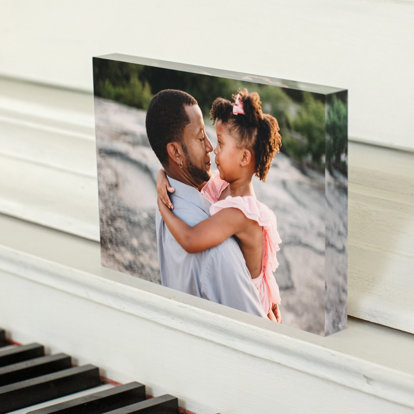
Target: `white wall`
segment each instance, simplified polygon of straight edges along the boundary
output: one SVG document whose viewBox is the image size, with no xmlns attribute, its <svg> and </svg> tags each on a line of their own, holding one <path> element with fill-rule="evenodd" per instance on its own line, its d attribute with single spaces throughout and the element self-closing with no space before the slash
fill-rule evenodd
<svg viewBox="0 0 414 414">
<path fill-rule="evenodd" d="M 33 2 L 26 0 L 1 0 L 1 29 L 0 74 L 73 88 L 92 91 L 91 56 L 116 52 L 162 59 L 348 88 L 349 92 L 349 132 L 351 138 L 391 146 L 414 149 L 411 117 L 414 105 L 414 2 L 389 0 L 278 0 L 193 2 L 188 0 L 162 1 L 70 0 Z"/>
</svg>

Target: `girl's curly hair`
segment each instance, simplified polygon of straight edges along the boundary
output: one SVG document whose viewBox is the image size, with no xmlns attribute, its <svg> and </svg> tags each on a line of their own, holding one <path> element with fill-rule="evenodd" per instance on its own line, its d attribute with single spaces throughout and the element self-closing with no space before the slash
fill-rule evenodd
<svg viewBox="0 0 414 414">
<path fill-rule="evenodd" d="M 230 131 L 235 132 L 239 138 L 239 145 L 250 150 L 254 153 L 255 165 L 255 174 L 260 180 L 265 181 L 268 172 L 275 154 L 279 152 L 282 144 L 279 132 L 280 129 L 276 118 L 269 114 L 263 114 L 261 106 L 260 95 L 256 92 L 249 93 L 245 88 L 242 92 L 239 88 L 238 92 L 239 98 L 243 106 L 244 114 L 233 115 L 233 107 L 235 104 L 228 100 L 223 98 L 218 98 L 214 100 L 210 112 L 210 118 L 214 123 L 221 121 L 229 126 Z M 237 95 L 233 95 L 235 101 Z"/>
</svg>

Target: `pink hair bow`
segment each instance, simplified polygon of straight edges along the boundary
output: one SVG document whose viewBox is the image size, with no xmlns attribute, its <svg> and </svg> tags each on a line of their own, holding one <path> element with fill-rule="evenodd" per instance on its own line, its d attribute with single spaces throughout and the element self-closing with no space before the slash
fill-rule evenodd
<svg viewBox="0 0 414 414">
<path fill-rule="evenodd" d="M 241 114 L 245 115 L 244 109 L 243 107 L 243 103 L 240 98 L 240 94 L 237 94 L 236 98 L 235 99 L 235 103 L 233 106 L 233 113 L 234 115 Z"/>
</svg>

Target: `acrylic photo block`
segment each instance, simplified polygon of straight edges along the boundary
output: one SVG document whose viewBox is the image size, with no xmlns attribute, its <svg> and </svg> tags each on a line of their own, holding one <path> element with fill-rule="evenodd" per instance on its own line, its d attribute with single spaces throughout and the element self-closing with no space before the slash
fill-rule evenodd
<svg viewBox="0 0 414 414">
<path fill-rule="evenodd" d="M 161 285 L 155 225 L 157 203 L 156 174 L 163 167 L 149 144 L 146 127 L 146 116 L 149 103 L 155 94 L 166 89 L 186 91 L 196 99 L 203 115 L 206 133 L 215 149 L 217 144 L 216 127 L 208 117 L 212 103 L 219 96 L 234 102 L 233 95 L 245 88 L 260 95 L 263 113 L 272 115 L 278 121 L 282 143 L 281 150 L 274 158 L 265 182 L 253 177 L 254 195 L 273 212 L 277 219 L 277 231 L 282 241 L 276 254 L 279 265 L 273 275 L 280 290 L 282 323 L 320 335 L 328 335 L 346 328 L 347 312 L 348 161 L 347 90 L 280 79 L 116 54 L 93 58 L 93 65 L 101 246 L 102 265 Z M 211 151 L 211 167 L 215 170 L 214 155 Z"/>
</svg>

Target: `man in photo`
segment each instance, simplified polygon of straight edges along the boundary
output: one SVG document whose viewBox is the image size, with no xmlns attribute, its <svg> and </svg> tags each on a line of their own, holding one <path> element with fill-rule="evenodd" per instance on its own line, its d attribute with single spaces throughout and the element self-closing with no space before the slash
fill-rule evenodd
<svg viewBox="0 0 414 414">
<path fill-rule="evenodd" d="M 205 130 L 202 112 L 196 100 L 186 92 L 175 90 L 162 90 L 151 99 L 146 116 L 146 128 L 149 141 L 151 146 L 162 165 L 174 190 L 170 196 L 175 215 L 192 226 L 209 217 L 210 203 L 198 192 L 210 176 L 210 154 L 213 148 Z M 177 242 L 171 234 L 157 208 L 156 215 L 156 228 L 158 251 L 162 285 L 175 289 L 259 316 L 266 317 L 239 246 L 234 238 L 229 238 L 216 247 L 194 254 L 187 253 Z"/>
</svg>

